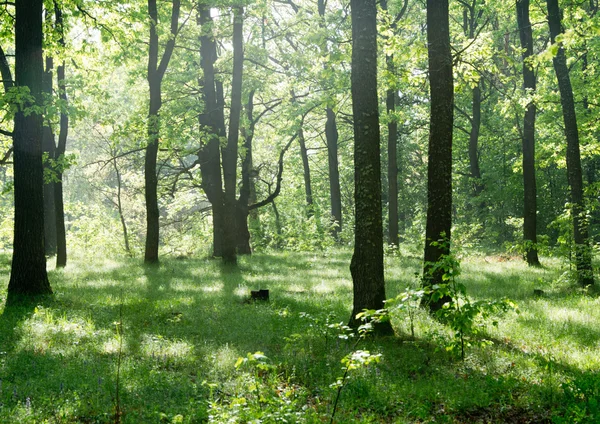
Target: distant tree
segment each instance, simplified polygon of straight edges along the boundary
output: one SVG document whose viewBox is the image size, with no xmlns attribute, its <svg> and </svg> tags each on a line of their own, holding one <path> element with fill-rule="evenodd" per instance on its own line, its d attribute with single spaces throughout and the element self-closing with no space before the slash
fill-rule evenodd
<svg viewBox="0 0 600 424">
<path fill-rule="evenodd" d="M 385 293 L 383 254 L 383 234 L 381 188 L 380 145 L 380 138 L 377 87 L 377 9 L 375 0 L 351 0 L 352 35 L 353 44 L 352 53 L 352 72 L 351 77 L 353 108 L 354 140 L 355 198 L 355 246 L 350 268 L 352 276 L 354 297 L 352 314 L 348 325 L 354 327 L 360 326 L 360 321 L 356 319 L 356 315 L 366 309 L 380 309 L 384 307 Z M 380 334 L 393 334 L 391 323 L 387 321 L 376 326 L 375 331 Z"/>
<path fill-rule="evenodd" d="M 450 45 L 448 0 L 427 0 L 427 31 L 429 66 L 430 98 L 430 125 L 428 159 L 428 197 L 424 262 L 424 286 L 443 284 L 443 270 L 434 266 L 445 255 L 450 253 L 451 228 L 452 220 L 452 146 L 454 95 L 452 61 Z M 444 297 L 435 301 L 425 296 L 422 302 L 435 312 L 451 299 Z"/>
<path fill-rule="evenodd" d="M 56 226 L 56 239 L 57 243 L 56 264 L 57 268 L 65 267 L 67 263 L 67 254 L 63 188 L 62 182 L 63 174 L 63 168 L 60 164 L 55 168 L 56 178 L 54 194 L 54 199 Z M 60 123 L 58 141 L 55 152 L 55 156 L 59 161 L 65 157 L 66 147 L 69 125 L 69 117 L 66 110 L 68 103 L 65 80 L 65 60 L 57 67 L 57 78 L 59 98 L 61 102 Z M 59 35 L 59 45 L 64 49 L 65 45 L 62 10 L 56 1 L 54 2 L 55 12 L 55 25 Z"/>
<path fill-rule="evenodd" d="M 42 51 L 43 34 L 42 15 L 43 0 L 15 0 L 16 13 L 15 30 L 15 73 L 17 89 L 24 93 L 28 89 L 28 95 L 19 106 L 15 115 L 14 134 L 14 192 L 15 214 L 13 254 L 10 280 L 8 287 L 8 303 L 20 295 L 39 295 L 52 293 L 47 274 L 44 250 L 43 179 L 42 150 L 42 134 L 43 120 L 39 110 L 42 105 L 43 60 Z"/>
<path fill-rule="evenodd" d="M 588 226 L 583 194 L 583 183 L 579 139 L 579 134 L 572 87 L 565 52 L 561 42 L 556 38 L 563 33 L 561 18 L 561 11 L 558 4 L 558 0 L 547 0 L 548 20 L 550 31 L 551 42 L 558 47 L 553 62 L 560 93 L 565 135 L 567 140 L 567 153 L 566 157 L 568 181 L 570 188 L 575 249 L 575 258 L 578 282 L 583 286 L 594 285 L 592 265 L 592 254 L 589 242 Z"/>
<path fill-rule="evenodd" d="M 537 196 L 535 170 L 535 130 L 536 104 L 532 101 L 527 104 L 524 118 L 522 134 L 524 191 L 524 223 L 523 228 L 527 263 L 531 266 L 540 266 L 537 249 Z M 532 29 L 529 14 L 529 0 L 516 0 L 517 18 L 521 44 L 523 50 L 523 86 L 528 95 L 532 95 L 536 88 L 536 77 L 532 65 L 529 61 L 533 54 L 533 44 Z"/>
<path fill-rule="evenodd" d="M 148 144 L 146 149 L 144 173 L 145 177 L 145 190 L 147 221 L 147 229 L 145 249 L 145 263 L 155 263 L 159 261 L 158 255 L 159 241 L 159 213 L 157 191 L 157 160 L 160 131 L 160 117 L 159 112 L 162 105 L 162 81 L 170 60 L 175 44 L 175 38 L 177 34 L 180 9 L 180 0 L 173 0 L 170 24 L 170 37 L 166 43 L 163 53 L 159 62 L 159 38 L 157 30 L 158 21 L 157 0 L 148 0 L 148 12 L 150 20 L 150 29 L 148 71 L 147 77 L 150 91 L 150 96 L 148 120 Z"/>
</svg>

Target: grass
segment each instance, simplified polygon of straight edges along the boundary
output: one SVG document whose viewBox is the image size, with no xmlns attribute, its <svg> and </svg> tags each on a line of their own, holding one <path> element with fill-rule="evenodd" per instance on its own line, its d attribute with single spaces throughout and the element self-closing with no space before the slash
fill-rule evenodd
<svg viewBox="0 0 600 424">
<path fill-rule="evenodd" d="M 239 269 L 225 268 L 212 259 L 164 259 L 159 267 L 143 267 L 137 259 L 74 258 L 66 269 L 49 271 L 55 296 L 32 304 L 5 308 L 0 317 L 0 423 L 82 423 L 328 422 L 336 389 L 330 385 L 343 374 L 341 361 L 355 341 L 339 339 L 337 330 L 327 325 L 348 321 L 351 303 L 350 250 L 335 250 L 315 253 L 273 252 L 240 259 Z M 473 299 L 493 299 L 508 296 L 519 304 L 520 314 L 512 312 L 498 318 L 498 327 L 483 322 L 483 336 L 494 343 L 486 347 L 470 347 L 463 363 L 444 349 L 452 334 L 422 311 L 416 311 L 414 340 L 409 334 L 407 316 L 397 313 L 392 318 L 398 337 L 367 341 L 358 348 L 382 354 L 382 362 L 353 371 L 342 393 L 336 423 L 440 422 L 598 422 L 597 402 L 600 397 L 600 298 L 575 289 L 564 276 L 560 260 L 544 259 L 545 268 L 531 269 L 517 258 L 473 256 L 462 257 L 462 280 Z M 420 257 L 403 254 L 386 256 L 387 294 L 392 298 L 413 282 L 421 266 Z M 4 305 L 11 258 L 0 255 L 0 305 Z M 249 291 L 268 287 L 272 299 L 267 303 L 248 303 Z M 543 296 L 534 296 L 533 289 L 543 289 Z"/>
</svg>

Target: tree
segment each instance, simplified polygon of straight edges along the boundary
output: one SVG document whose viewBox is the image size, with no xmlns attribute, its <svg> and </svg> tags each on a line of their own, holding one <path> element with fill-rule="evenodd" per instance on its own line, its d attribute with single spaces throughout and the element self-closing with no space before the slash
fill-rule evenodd
<svg viewBox="0 0 600 424">
<path fill-rule="evenodd" d="M 536 106 L 533 100 L 527 104 L 523 122 L 522 138 L 523 154 L 524 206 L 524 221 L 523 228 L 526 262 L 531 266 L 540 266 L 537 250 L 537 196 L 535 170 L 535 128 Z M 531 23 L 529 17 L 529 0 L 516 0 L 517 17 L 521 46 L 523 50 L 523 87 L 529 96 L 533 95 L 536 89 L 536 77 L 530 59 L 533 54 L 533 40 Z"/>
<path fill-rule="evenodd" d="M 384 307 L 385 293 L 383 254 L 383 229 L 382 218 L 379 117 L 377 90 L 377 29 L 376 25 L 377 11 L 375 0 L 351 0 L 352 33 L 352 66 L 351 77 L 353 108 L 355 147 L 354 159 L 355 179 L 355 246 L 350 267 L 353 281 L 354 303 L 349 325 L 356 328 L 361 322 L 355 316 L 365 309 L 380 309 Z M 389 321 L 375 325 L 376 332 L 380 334 L 393 334 L 393 330 Z"/>
<path fill-rule="evenodd" d="M 56 267 L 58 268 L 65 267 L 67 263 L 67 254 L 63 188 L 62 180 L 63 176 L 63 166 L 59 163 L 55 170 L 56 176 L 56 181 L 54 187 L 54 200 L 56 224 L 56 240 L 57 244 Z M 55 152 L 55 156 L 59 162 L 65 158 L 66 147 L 69 125 L 69 117 L 66 109 L 68 105 L 68 100 L 65 81 L 65 60 L 57 67 L 57 77 L 59 96 L 61 102 L 60 113 L 60 122 L 58 142 Z M 63 22 L 63 15 L 60 6 L 55 1 L 55 25 L 59 33 L 59 44 L 64 50 L 65 44 Z"/>
<path fill-rule="evenodd" d="M 424 286 L 443 284 L 443 269 L 434 265 L 450 253 L 452 196 L 452 147 L 454 94 L 451 51 L 450 46 L 448 0 L 427 0 L 427 31 L 429 66 L 430 100 L 431 105 L 428 159 L 428 172 L 427 185 L 428 196 L 425 249 L 424 256 Z M 446 297 L 433 301 L 426 296 L 422 301 L 434 312 L 451 299 Z"/>
<path fill-rule="evenodd" d="M 572 208 L 572 218 L 575 248 L 575 259 L 577 271 L 577 278 L 580 285 L 585 286 L 594 284 L 592 265 L 592 254 L 589 244 L 588 226 L 585 214 L 586 210 L 584 202 L 582 172 L 579 141 L 579 134 L 572 87 L 565 52 L 561 41 L 557 39 L 563 32 L 561 20 L 561 12 L 557 0 L 547 0 L 548 19 L 551 41 L 557 48 L 553 63 L 559 87 L 564 125 L 564 129 L 567 142 L 567 172 Z"/>
<path fill-rule="evenodd" d="M 15 31 L 15 68 L 16 86 L 23 94 L 28 93 L 15 114 L 14 135 L 14 192 L 15 214 L 13 255 L 7 302 L 11 302 L 17 295 L 40 295 L 53 293 L 47 275 L 44 248 L 43 183 L 42 147 L 42 134 L 43 120 L 39 110 L 42 105 L 42 89 L 43 67 L 42 44 L 43 37 L 42 22 L 42 0 L 16 0 L 15 5 L 16 12 Z"/>
<path fill-rule="evenodd" d="M 156 0 L 148 0 L 148 12 L 150 19 L 150 31 L 148 69 L 147 77 L 150 91 L 150 96 L 148 120 L 148 144 L 146 150 L 144 173 L 145 177 L 145 190 L 147 221 L 147 229 L 145 251 L 145 263 L 158 263 L 159 231 L 159 212 L 157 190 L 158 183 L 157 176 L 157 160 L 160 131 L 160 118 L 159 114 L 162 104 L 162 94 L 161 89 L 162 81 L 175 46 L 175 38 L 177 34 L 180 8 L 180 0 L 173 0 L 170 24 L 171 36 L 167 42 L 162 56 L 159 63 L 158 57 L 159 53 L 159 39 L 157 31 L 158 15 Z"/>
</svg>

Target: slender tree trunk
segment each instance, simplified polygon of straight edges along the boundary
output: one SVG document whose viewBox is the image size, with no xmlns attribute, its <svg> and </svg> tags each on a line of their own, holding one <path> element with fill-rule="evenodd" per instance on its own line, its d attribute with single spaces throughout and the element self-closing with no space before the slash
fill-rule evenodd
<svg viewBox="0 0 600 424">
<path fill-rule="evenodd" d="M 253 106 L 254 90 L 252 90 L 249 95 L 248 103 L 246 105 L 246 114 L 249 125 L 248 130 L 243 129 L 242 134 L 244 141 L 244 152 L 242 160 L 240 193 L 237 202 L 237 253 L 243 255 L 248 255 L 252 253 L 249 228 L 248 224 L 249 214 L 249 207 L 252 189 L 252 176 L 251 176 L 253 164 L 252 155 L 252 146 L 255 124 L 253 114 Z"/>
<path fill-rule="evenodd" d="M 14 137 L 14 197 L 15 215 L 13 253 L 7 303 L 12 303 L 21 295 L 31 296 L 52 293 L 47 274 L 44 250 L 43 181 L 42 146 L 43 118 L 36 110 L 24 110 L 35 106 L 42 107 L 42 88 L 43 68 L 42 45 L 43 36 L 42 25 L 42 0 L 16 0 L 15 39 L 16 43 L 15 56 L 16 86 L 21 87 L 28 87 L 36 104 L 21 104 L 15 114 Z"/>
<path fill-rule="evenodd" d="M 470 172 L 471 176 L 474 180 L 473 193 L 474 196 L 479 196 L 483 190 L 483 185 L 481 179 L 481 173 L 479 163 L 479 138 L 481 123 L 481 91 L 479 83 L 477 86 L 472 89 L 472 111 L 471 128 L 469 140 L 469 154 Z"/>
<path fill-rule="evenodd" d="M 452 147 L 454 98 L 452 66 L 452 57 L 450 48 L 448 0 L 427 0 L 427 29 L 431 110 L 428 158 L 428 199 L 424 261 L 424 286 L 443 285 L 443 271 L 434 267 L 442 258 L 450 253 L 452 213 Z M 451 299 L 444 297 L 436 301 L 426 296 L 423 301 L 431 311 L 436 311 Z"/>
<path fill-rule="evenodd" d="M 383 254 L 383 234 L 381 188 L 380 139 L 377 87 L 377 30 L 376 25 L 377 9 L 375 0 L 351 0 L 352 36 L 353 41 L 351 74 L 354 126 L 355 150 L 354 154 L 355 180 L 355 246 L 350 268 L 352 276 L 354 300 L 349 325 L 355 328 L 362 323 L 355 316 L 365 309 L 380 309 L 384 307 L 385 293 Z M 376 324 L 375 331 L 380 334 L 393 334 L 392 325 L 388 322 Z"/>
<path fill-rule="evenodd" d="M 339 235 L 342 229 L 342 212 L 340 182 L 338 154 L 338 143 L 339 137 L 337 127 L 336 116 L 329 104 L 326 108 L 326 125 L 325 130 L 328 155 L 328 165 L 330 193 L 331 215 L 334 222 L 334 226 L 332 234 L 335 239 L 339 241 Z M 325 20 L 326 0 L 318 0 L 319 25 L 322 29 L 326 30 Z M 326 42 L 321 43 L 321 52 L 323 56 L 327 57 L 329 53 Z M 326 61 L 323 66 L 326 71 L 330 67 Z"/>
<path fill-rule="evenodd" d="M 340 181 L 338 154 L 338 142 L 339 136 L 337 128 L 336 117 L 334 112 L 329 106 L 326 110 L 327 117 L 326 128 L 326 134 L 328 157 L 329 183 L 330 189 L 331 215 L 335 225 L 333 229 L 332 234 L 336 240 L 339 240 L 339 236 L 342 229 L 342 211 Z"/>
<path fill-rule="evenodd" d="M 531 266 L 540 266 L 537 249 L 537 195 L 535 171 L 535 131 L 536 105 L 532 101 L 527 105 L 524 117 L 522 142 L 523 156 L 524 202 L 524 237 L 526 262 Z M 529 0 L 516 0 L 516 6 L 521 46 L 524 50 L 523 57 L 523 72 L 524 88 L 528 94 L 533 94 L 536 89 L 536 77 L 529 59 L 533 54 L 533 45 L 532 30 L 529 15 Z"/>
<path fill-rule="evenodd" d="M 559 43 L 558 51 L 553 60 L 555 72 L 558 80 L 567 144 L 567 171 L 571 197 L 575 250 L 575 258 L 578 281 L 583 287 L 594 284 L 594 279 L 592 267 L 592 252 L 589 244 L 588 225 L 585 214 L 586 210 L 583 195 L 583 184 L 578 129 L 572 89 L 565 53 L 561 43 Z M 552 43 L 556 43 L 557 36 L 563 33 L 558 0 L 547 0 L 549 28 Z"/>
<path fill-rule="evenodd" d="M 388 124 L 388 218 L 389 224 L 388 231 L 388 240 L 390 244 L 399 246 L 399 231 L 398 224 L 399 220 L 398 211 L 398 171 L 397 150 L 398 128 L 397 120 L 394 115 L 395 110 L 396 90 L 389 88 L 386 94 L 386 107 L 389 119 Z M 388 72 L 395 73 L 394 60 L 393 55 L 386 56 L 386 64 Z"/>
<path fill-rule="evenodd" d="M 56 171 L 57 179 L 54 192 L 54 201 L 55 209 L 57 246 L 56 263 L 56 268 L 62 268 L 66 266 L 67 262 L 67 255 L 66 236 L 63 191 L 63 171 L 60 166 Z M 64 158 L 68 134 L 69 120 L 67 110 L 68 100 L 65 83 L 65 65 L 64 61 L 57 68 L 57 79 L 59 98 L 61 100 L 60 125 L 58 140 L 55 153 L 57 158 Z M 64 50 L 65 44 L 62 11 L 56 2 L 54 3 L 55 13 L 55 25 L 60 34 L 59 43 Z"/>
<path fill-rule="evenodd" d="M 159 217 L 158 194 L 157 161 L 160 132 L 160 118 L 159 113 L 162 103 L 162 93 L 161 87 L 163 78 L 174 48 L 177 33 L 180 8 L 180 0 L 173 0 L 171 19 L 171 37 L 167 42 L 159 64 L 159 40 L 156 28 L 158 21 L 158 16 L 156 0 L 148 0 L 148 12 L 150 19 L 150 32 L 148 70 L 147 80 L 149 84 L 150 96 L 148 120 L 148 143 L 145 155 L 145 191 L 147 228 L 144 261 L 149 264 L 158 263 L 159 235 Z"/>
<path fill-rule="evenodd" d="M 310 166 L 305 142 L 304 133 L 301 126 L 298 130 L 298 139 L 300 147 L 300 152 L 302 160 L 303 168 L 303 172 L 305 187 L 305 195 L 307 207 L 307 215 L 310 219 L 314 214 L 313 196 L 311 182 Z"/>
<path fill-rule="evenodd" d="M 222 259 L 226 263 L 233 264 L 237 263 L 236 248 L 236 210 L 237 203 L 236 198 L 237 176 L 238 143 L 242 101 L 242 85 L 244 52 L 243 51 L 243 7 L 234 7 L 233 52 L 233 70 L 229 126 L 227 146 L 222 150 L 223 162 L 223 175 L 225 191 L 224 196 L 224 231 L 224 242 Z"/>
<path fill-rule="evenodd" d="M 120 220 L 122 226 L 124 242 L 124 247 L 127 254 L 131 256 L 131 251 L 129 241 L 128 231 L 124 215 L 122 203 L 122 181 L 120 172 L 118 167 L 117 162 L 115 155 L 113 155 L 113 161 L 112 159 L 113 168 L 115 172 L 116 176 L 117 188 L 117 200 L 116 204 Z"/>
<path fill-rule="evenodd" d="M 54 203 L 55 199 L 54 195 L 55 185 L 54 178 L 44 181 L 44 228 L 45 254 L 49 256 L 56 254 L 57 245 L 56 230 L 56 212 Z M 56 147 L 54 135 L 50 121 L 50 117 L 46 114 L 43 127 L 42 148 L 43 153 L 47 158 L 44 164 L 45 172 L 54 176 L 54 167 L 51 165 L 56 158 Z M 50 99 L 53 94 L 53 70 L 54 66 L 52 57 L 46 57 L 46 68 L 43 78 L 43 91 L 45 98 Z"/>
</svg>

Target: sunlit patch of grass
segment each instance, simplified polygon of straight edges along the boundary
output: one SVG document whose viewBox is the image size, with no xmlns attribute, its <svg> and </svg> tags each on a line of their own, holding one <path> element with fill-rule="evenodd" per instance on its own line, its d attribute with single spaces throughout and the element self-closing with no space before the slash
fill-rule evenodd
<svg viewBox="0 0 600 424">
<path fill-rule="evenodd" d="M 334 392 L 329 386 L 341 375 L 341 360 L 351 349 L 355 341 L 340 339 L 330 324 L 348 322 L 352 300 L 352 285 L 349 267 L 351 251 L 334 249 L 320 253 L 268 252 L 240 258 L 238 269 L 222 267 L 218 260 L 164 258 L 159 267 L 144 267 L 139 259 L 74 258 L 66 269 L 50 271 L 55 298 L 27 307 L 3 311 L 0 322 L 0 423 L 29 422 L 110 422 L 114 407 L 119 357 L 123 422 L 169 422 L 180 416 L 183 422 L 207 422 L 210 409 L 214 422 L 226 422 L 225 415 L 258 419 L 260 413 L 287 411 L 307 418 L 285 418 L 292 422 L 321 422 L 329 415 Z M 494 342 L 486 347 L 470 347 L 463 363 L 444 350 L 453 333 L 419 308 L 414 317 L 415 338 L 411 338 L 408 314 L 395 312 L 392 319 L 398 338 L 365 341 L 361 348 L 384 354 L 382 363 L 354 374 L 342 394 L 338 422 L 409 422 L 435 420 L 475 422 L 467 418 L 484 411 L 495 422 L 510 422 L 514 410 L 547 415 L 562 394 L 561 385 L 600 367 L 600 298 L 583 294 L 562 277 L 564 262 L 543 257 L 544 268 L 529 268 L 521 260 L 463 255 L 461 279 L 473 300 L 509 297 L 518 302 L 521 314 L 511 312 L 497 318 L 498 327 L 485 322 L 480 336 Z M 414 274 L 422 271 L 421 257 L 402 247 L 385 257 L 388 298 L 419 282 Z M 236 368 L 237 359 L 257 350 L 265 353 L 270 369 Z M 270 289 L 270 302 L 245 302 L 251 290 Z M 0 299 L 6 296 L 6 284 L 0 286 Z M 8 268 L 3 267 L 0 273 L 8 281 Z M 534 288 L 545 292 L 542 297 L 534 295 Z"/>
</svg>

